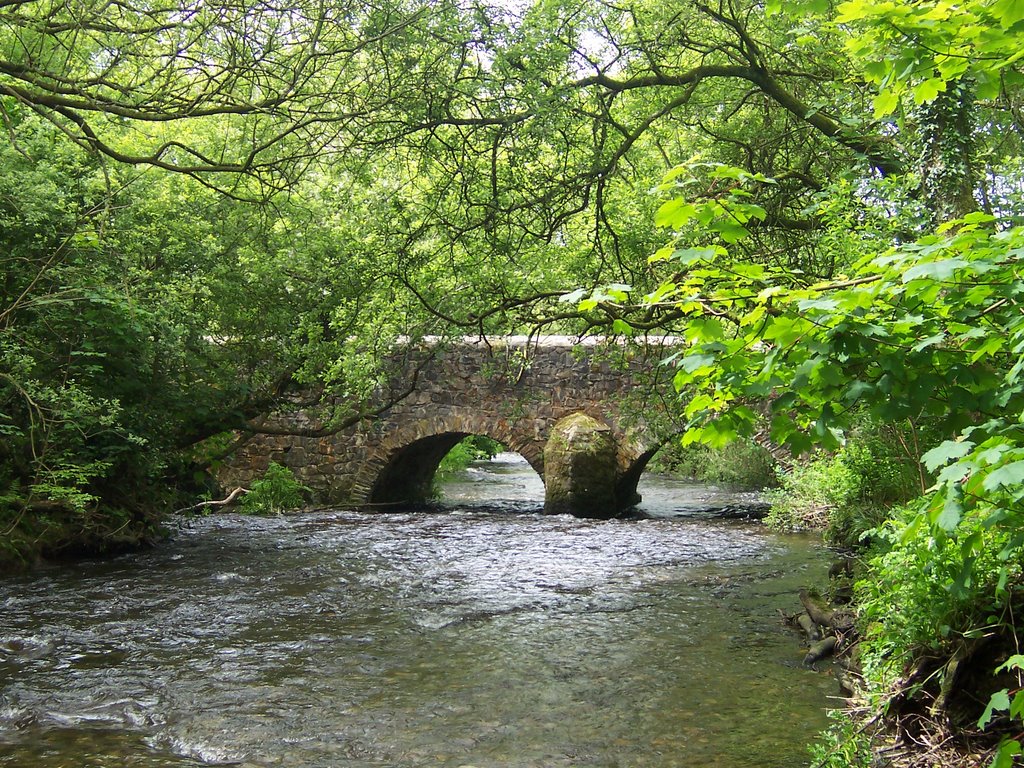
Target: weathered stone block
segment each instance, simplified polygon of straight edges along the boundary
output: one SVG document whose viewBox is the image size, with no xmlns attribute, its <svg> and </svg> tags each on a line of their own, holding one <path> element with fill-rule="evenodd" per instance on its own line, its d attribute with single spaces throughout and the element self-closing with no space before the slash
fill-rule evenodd
<svg viewBox="0 0 1024 768">
<path fill-rule="evenodd" d="M 571 514 L 579 517 L 610 518 L 620 513 L 616 500 L 617 458 L 617 446 L 609 426 L 583 413 L 573 413 L 554 424 L 544 450 L 545 492 L 545 514 Z"/>
</svg>

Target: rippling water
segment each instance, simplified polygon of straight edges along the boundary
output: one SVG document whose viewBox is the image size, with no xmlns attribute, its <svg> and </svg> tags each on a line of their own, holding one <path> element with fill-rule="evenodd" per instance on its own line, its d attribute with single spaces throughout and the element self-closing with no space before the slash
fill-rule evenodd
<svg viewBox="0 0 1024 768">
<path fill-rule="evenodd" d="M 806 763 L 806 744 L 825 723 L 823 711 L 835 686 L 827 676 L 800 668 L 800 640 L 779 620 L 778 611 L 796 611 L 796 589 L 823 580 L 827 553 L 806 539 L 768 534 L 756 523 L 716 518 L 705 511 L 746 501 L 700 486 L 652 480 L 642 490 L 649 519 L 601 522 L 539 515 L 540 483 L 525 464 L 505 461 L 470 470 L 448 486 L 444 509 L 383 515 L 329 510 L 264 520 L 223 514 L 191 522 L 166 547 L 114 560 L 65 566 L 0 581 L 0 766 L 186 766 L 214 764 L 321 767 L 405 766 L 789 768 Z"/>
</svg>

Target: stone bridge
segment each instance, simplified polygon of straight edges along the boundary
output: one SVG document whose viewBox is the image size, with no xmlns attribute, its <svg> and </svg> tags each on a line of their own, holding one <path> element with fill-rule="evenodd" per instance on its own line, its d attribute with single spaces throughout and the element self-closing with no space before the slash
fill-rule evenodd
<svg viewBox="0 0 1024 768">
<path fill-rule="evenodd" d="M 218 475 L 223 485 L 246 484 L 263 473 L 272 460 L 290 468 L 321 502 L 364 506 L 421 502 L 429 498 L 437 465 L 455 444 L 468 435 L 486 435 L 523 456 L 545 482 L 545 512 L 597 517 L 613 517 L 639 502 L 636 485 L 649 459 L 677 429 L 672 426 L 660 397 L 667 387 L 651 385 L 670 370 L 657 364 L 667 353 L 662 345 L 630 345 L 549 336 L 537 338 L 511 337 L 483 340 L 468 339 L 450 346 L 426 345 L 416 359 L 415 387 L 384 414 L 328 436 L 315 436 L 325 416 L 316 410 L 299 410 L 273 417 L 267 424 L 295 434 L 258 435 L 242 447 Z M 411 378 L 412 363 L 405 363 L 405 380 Z"/>
</svg>

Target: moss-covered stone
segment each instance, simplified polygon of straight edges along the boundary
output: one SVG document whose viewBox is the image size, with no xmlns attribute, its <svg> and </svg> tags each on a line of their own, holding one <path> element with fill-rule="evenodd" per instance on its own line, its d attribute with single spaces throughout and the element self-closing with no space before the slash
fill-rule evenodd
<svg viewBox="0 0 1024 768">
<path fill-rule="evenodd" d="M 554 425 L 544 450 L 545 484 L 545 514 L 571 514 L 579 517 L 612 518 L 621 511 L 616 496 L 617 460 L 617 446 L 609 426 L 583 413 L 575 413 L 563 418 Z"/>
</svg>

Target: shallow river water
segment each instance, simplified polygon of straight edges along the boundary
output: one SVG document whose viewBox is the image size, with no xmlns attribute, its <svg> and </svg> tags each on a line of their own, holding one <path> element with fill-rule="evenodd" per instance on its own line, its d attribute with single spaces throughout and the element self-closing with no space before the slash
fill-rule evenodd
<svg viewBox="0 0 1024 768">
<path fill-rule="evenodd" d="M 327 767 L 624 768 L 790 768 L 807 764 L 807 744 L 822 727 L 835 684 L 828 675 L 801 668 L 800 639 L 780 620 L 779 611 L 796 612 L 798 588 L 823 582 L 829 554 L 808 538 L 772 535 L 757 523 L 718 515 L 750 500 L 705 487 L 650 477 L 641 487 L 647 519 L 600 522 L 538 515 L 543 489 L 526 464 L 504 455 L 448 482 L 442 509 L 381 514 L 326 510 L 266 519 L 225 514 L 194 520 L 161 548 L 108 561 L 56 566 L 24 576 L 0 578 L 0 765 L 37 768 L 110 766 L 173 767 L 203 765 Z"/>
</svg>

